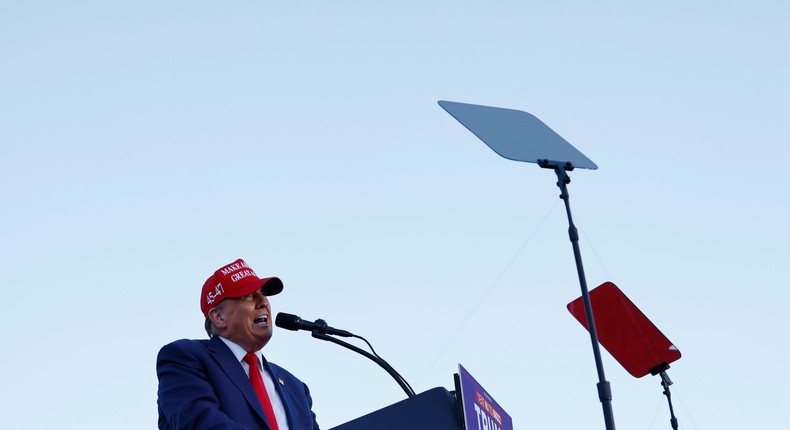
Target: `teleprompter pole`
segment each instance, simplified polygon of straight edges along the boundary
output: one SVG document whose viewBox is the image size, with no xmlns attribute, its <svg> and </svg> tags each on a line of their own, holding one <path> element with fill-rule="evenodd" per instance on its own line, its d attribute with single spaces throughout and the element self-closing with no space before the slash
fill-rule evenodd
<svg viewBox="0 0 790 430">
<path fill-rule="evenodd" d="M 557 162 L 550 160 L 544 159 L 537 162 L 540 167 L 554 170 L 558 179 L 557 185 L 560 189 L 561 193 L 559 197 L 564 201 L 569 225 L 569 234 L 573 249 L 582 294 L 583 302 L 593 350 L 599 381 L 597 385 L 598 394 L 602 405 L 606 428 L 608 430 L 615 430 L 612 403 L 612 395 L 610 383 L 606 379 L 603 366 L 593 312 L 582 261 L 579 245 L 579 239 L 578 232 L 573 222 L 570 208 L 567 184 L 571 182 L 567 172 L 574 169 L 572 162 Z"/>
<path fill-rule="evenodd" d="M 669 407 L 670 415 L 670 423 L 673 430 L 678 430 L 678 421 L 674 414 L 674 410 L 671 399 L 671 395 L 669 387 L 673 383 L 665 371 L 661 371 L 660 374 L 661 380 L 661 384 L 664 389 L 663 393 L 667 398 Z"/>
<path fill-rule="evenodd" d="M 678 430 L 678 421 L 674 414 L 674 410 L 671 398 L 670 387 L 673 383 L 666 372 L 670 367 L 668 363 L 664 362 L 649 370 L 652 375 L 660 375 L 661 380 L 661 384 L 663 388 L 663 393 L 667 398 L 670 414 L 670 423 L 673 430 Z"/>
</svg>

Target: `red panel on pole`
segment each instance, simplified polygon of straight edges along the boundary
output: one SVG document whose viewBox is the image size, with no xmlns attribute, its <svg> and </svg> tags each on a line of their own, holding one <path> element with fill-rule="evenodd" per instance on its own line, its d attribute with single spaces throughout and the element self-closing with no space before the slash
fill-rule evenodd
<svg viewBox="0 0 790 430">
<path fill-rule="evenodd" d="M 648 374 L 651 370 L 678 360 L 681 356 L 680 352 L 658 329 L 624 294 L 616 285 L 610 282 L 605 282 L 589 292 L 599 342 L 629 373 L 638 378 Z M 583 302 L 581 297 L 568 304 L 567 308 L 571 313 L 585 328 L 589 329 Z"/>
</svg>

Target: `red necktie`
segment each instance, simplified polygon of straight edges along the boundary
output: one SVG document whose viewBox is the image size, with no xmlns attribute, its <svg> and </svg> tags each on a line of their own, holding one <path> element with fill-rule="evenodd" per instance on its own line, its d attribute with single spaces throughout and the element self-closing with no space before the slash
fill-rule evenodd
<svg viewBox="0 0 790 430">
<path fill-rule="evenodd" d="M 248 352 L 243 359 L 249 366 L 249 376 L 253 387 L 257 395 L 266 417 L 270 424 L 271 430 L 279 430 L 271 402 L 264 385 L 262 376 L 258 366 L 258 360 L 256 355 L 252 352 Z"/>
</svg>

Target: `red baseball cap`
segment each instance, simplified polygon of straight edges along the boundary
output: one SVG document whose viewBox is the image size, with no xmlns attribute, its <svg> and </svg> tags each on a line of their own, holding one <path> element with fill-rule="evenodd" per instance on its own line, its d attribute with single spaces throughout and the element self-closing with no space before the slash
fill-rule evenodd
<svg viewBox="0 0 790 430">
<path fill-rule="evenodd" d="M 201 309 L 205 317 L 208 312 L 226 298 L 239 298 L 253 293 L 261 289 L 266 296 L 276 295 L 283 290 L 283 283 L 278 277 L 261 278 L 250 268 L 244 260 L 240 259 L 220 268 L 210 277 L 206 281 L 203 286 L 200 301 Z"/>
</svg>

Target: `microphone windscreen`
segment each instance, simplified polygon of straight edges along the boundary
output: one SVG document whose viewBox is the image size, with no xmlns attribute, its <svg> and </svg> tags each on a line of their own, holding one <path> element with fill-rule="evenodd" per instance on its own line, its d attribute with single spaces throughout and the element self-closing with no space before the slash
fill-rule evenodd
<svg viewBox="0 0 790 430">
<path fill-rule="evenodd" d="M 275 326 L 282 328 L 295 331 L 299 330 L 299 323 L 301 322 L 301 318 L 295 315 L 280 312 L 282 313 L 277 314 L 275 321 Z"/>
</svg>

